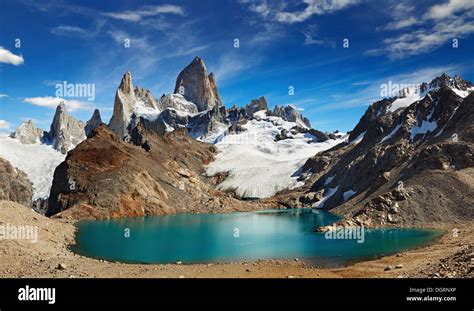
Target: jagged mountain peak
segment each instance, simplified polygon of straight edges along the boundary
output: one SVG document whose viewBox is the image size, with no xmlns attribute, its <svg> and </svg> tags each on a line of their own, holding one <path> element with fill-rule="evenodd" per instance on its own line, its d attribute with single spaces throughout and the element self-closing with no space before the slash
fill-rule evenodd
<svg viewBox="0 0 474 311">
<path fill-rule="evenodd" d="M 30 119 L 29 120 L 22 123 L 14 132 L 10 134 L 10 137 L 18 140 L 23 144 L 32 144 L 40 142 L 44 135 L 43 130 L 40 129 L 35 126 L 34 122 Z"/>
<path fill-rule="evenodd" d="M 444 73 L 442 75 L 433 79 L 429 84 L 430 88 L 433 89 L 445 87 L 449 88 L 453 88 L 462 91 L 467 91 L 473 86 L 471 82 L 462 79 L 459 75 L 455 75 L 454 77 L 450 77 L 448 74 Z"/>
<path fill-rule="evenodd" d="M 176 80 L 174 92 L 183 95 L 185 99 L 197 105 L 199 111 L 203 111 L 211 109 L 215 106 L 222 106 L 223 104 L 218 91 L 216 80 L 214 74 L 208 74 L 205 63 L 200 57 L 196 56 L 191 63 L 184 68 L 179 74 Z"/>
<path fill-rule="evenodd" d="M 126 94 L 133 94 L 134 92 L 132 81 L 132 75 L 130 71 L 127 71 L 124 75 L 119 86 L 119 90 Z"/>
<path fill-rule="evenodd" d="M 46 141 L 53 144 L 54 148 L 62 153 L 66 153 L 86 138 L 85 131 L 85 123 L 76 119 L 68 114 L 65 103 L 61 102 L 57 107 L 49 132 L 45 136 Z"/>
<path fill-rule="evenodd" d="M 85 129 L 86 136 L 89 137 L 93 130 L 100 126 L 103 123 L 101 118 L 100 111 L 97 109 L 95 109 L 92 116 L 86 124 Z"/>
<path fill-rule="evenodd" d="M 300 113 L 297 108 L 293 105 L 280 106 L 276 105 L 273 112 L 273 115 L 280 117 L 290 122 L 295 122 L 301 126 L 309 128 L 311 128 L 311 124 L 309 120 Z"/>
</svg>

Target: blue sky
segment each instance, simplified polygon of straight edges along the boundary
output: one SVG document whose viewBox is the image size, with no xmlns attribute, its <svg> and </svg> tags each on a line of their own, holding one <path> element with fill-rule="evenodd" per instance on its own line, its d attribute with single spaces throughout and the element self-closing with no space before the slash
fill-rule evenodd
<svg viewBox="0 0 474 311">
<path fill-rule="evenodd" d="M 402 1 L 327 0 L 261 1 L 242 0 L 238 1 L 215 0 L 161 1 L 70 1 L 1 0 L 0 65 L 0 131 L 12 131 L 24 120 L 33 119 L 40 128 L 48 129 L 57 103 L 55 83 L 62 82 L 95 84 L 95 101 L 84 98 L 66 98 L 70 113 L 81 120 L 88 120 L 94 108 L 99 108 L 104 121 L 108 122 L 112 112 L 115 91 L 123 74 L 131 70 L 134 83 L 149 88 L 156 97 L 172 92 L 178 72 L 199 55 L 204 60 L 209 72 L 214 72 L 221 95 L 227 107 L 235 103 L 241 106 L 264 94 L 271 105 L 294 104 L 311 120 L 313 127 L 327 131 L 352 129 L 370 103 L 380 98 L 380 84 L 385 83 L 417 83 L 430 80 L 444 72 L 473 81 L 474 29 L 474 0 Z M 124 46 L 124 39 L 130 39 L 130 48 Z M 458 39 L 458 48 L 453 47 L 453 39 Z M 289 94 L 289 87 L 294 87 L 294 95 Z M 344 48 L 344 39 L 348 39 L 349 46 Z M 239 39 L 239 48 L 235 47 L 235 39 Z"/>
</svg>

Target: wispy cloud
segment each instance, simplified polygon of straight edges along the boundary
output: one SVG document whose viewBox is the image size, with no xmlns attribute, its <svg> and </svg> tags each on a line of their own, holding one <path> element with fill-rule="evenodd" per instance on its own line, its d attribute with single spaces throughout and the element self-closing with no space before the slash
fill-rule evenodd
<svg viewBox="0 0 474 311">
<path fill-rule="evenodd" d="M 450 17 L 456 13 L 461 12 L 466 10 L 470 10 L 474 9 L 474 1 L 470 0 L 449 0 L 442 4 L 432 6 L 425 15 L 425 18 L 432 19 L 442 19 Z"/>
<path fill-rule="evenodd" d="M 165 14 L 184 15 L 184 10 L 181 6 L 173 5 L 165 4 L 167 5 L 149 6 L 143 7 L 137 10 L 132 10 L 120 12 L 108 12 L 102 13 L 102 15 L 115 19 L 127 21 L 132 22 L 138 22 L 147 17 L 151 17 Z"/>
<path fill-rule="evenodd" d="M 19 56 L 14 54 L 8 50 L 0 46 L 0 63 L 3 63 L 15 65 L 15 66 L 20 65 L 24 63 L 24 59 L 22 55 Z"/>
<path fill-rule="evenodd" d="M 37 106 L 55 109 L 63 101 L 65 105 L 69 111 L 84 110 L 91 110 L 95 107 L 89 102 L 78 101 L 78 100 L 67 99 L 56 97 L 46 96 L 44 97 L 40 97 L 24 98 L 23 102 Z"/>
<path fill-rule="evenodd" d="M 306 29 L 302 31 L 302 32 L 305 37 L 304 45 L 313 45 L 326 46 L 330 46 L 334 47 L 335 43 L 334 42 L 330 42 L 317 37 L 317 25 L 309 25 Z"/>
<path fill-rule="evenodd" d="M 381 48 L 373 49 L 366 52 L 367 55 L 387 55 L 392 60 L 405 58 L 410 56 L 428 53 L 442 46 L 455 38 L 460 39 L 466 37 L 474 32 L 474 1 L 470 0 L 449 0 L 443 4 L 437 5 L 429 7 L 424 14 L 416 12 L 416 8 L 412 5 L 404 2 L 393 5 L 390 10 L 392 13 L 392 21 L 386 25 L 377 29 L 382 30 L 387 30 L 391 31 L 403 29 L 405 32 L 394 36 L 385 38 L 383 41 L 384 46 Z M 422 14 L 421 18 L 418 14 Z"/>
<path fill-rule="evenodd" d="M 151 48 L 151 44 L 148 41 L 146 37 L 137 38 L 124 31 L 118 30 L 110 30 L 112 31 L 108 31 L 108 33 L 115 42 L 120 45 L 124 45 L 126 39 L 130 40 L 130 46 L 133 46 L 133 48 L 143 49 L 147 49 Z"/>
<path fill-rule="evenodd" d="M 6 94 L 0 94 L 0 98 L 4 98 L 9 96 Z"/>
<path fill-rule="evenodd" d="M 247 5 L 250 11 L 258 14 L 265 19 L 269 19 L 288 24 L 292 24 L 306 21 L 307 20 L 314 16 L 327 14 L 344 9 L 360 2 L 360 0 L 305 0 L 299 1 L 297 7 L 304 6 L 304 9 L 292 11 L 288 10 L 288 4 L 284 1 L 269 2 L 265 0 L 258 1 L 246 0 L 240 0 L 242 4 Z"/>
<path fill-rule="evenodd" d="M 84 29 L 80 27 L 68 25 L 60 25 L 51 29 L 51 33 L 58 35 L 71 35 L 75 36 L 80 35 L 86 35 L 88 32 Z"/>
<path fill-rule="evenodd" d="M 50 31 L 52 34 L 60 36 L 66 36 L 77 37 L 90 38 L 94 37 L 100 33 L 102 29 L 106 22 L 105 20 L 96 19 L 95 24 L 96 25 L 89 28 L 85 28 L 77 26 L 71 25 L 60 25 L 52 28 Z"/>
<path fill-rule="evenodd" d="M 214 73 L 216 77 L 218 83 L 225 81 L 242 73 L 242 71 L 248 70 L 260 62 L 260 58 L 258 56 L 244 55 L 237 53 L 226 53 L 221 56 L 215 67 Z"/>
</svg>

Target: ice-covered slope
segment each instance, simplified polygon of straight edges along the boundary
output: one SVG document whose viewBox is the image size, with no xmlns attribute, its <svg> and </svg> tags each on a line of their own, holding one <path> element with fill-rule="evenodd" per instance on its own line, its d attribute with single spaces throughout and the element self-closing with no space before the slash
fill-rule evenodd
<svg viewBox="0 0 474 311">
<path fill-rule="evenodd" d="M 55 150 L 52 146 L 43 144 L 33 144 L 27 145 L 23 144 L 18 140 L 8 137 L 0 137 L 0 156 L 7 160 L 15 167 L 26 173 L 33 184 L 33 200 L 40 198 L 47 198 L 51 187 L 55 168 L 65 159 L 66 155 L 60 152 Z"/>
<path fill-rule="evenodd" d="M 313 143 L 315 137 L 310 134 L 297 133 L 293 134 L 293 138 L 276 141 L 276 136 L 284 129 L 289 130 L 294 127 L 297 123 L 284 121 L 281 117 L 266 117 L 264 112 L 255 113 L 256 118 L 248 121 L 243 127 L 245 131 L 235 134 L 222 135 L 216 145 L 219 151 L 216 160 L 207 167 L 207 174 L 213 175 L 219 172 L 229 172 L 229 176 L 218 187 L 223 190 L 234 190 L 238 196 L 249 198 L 264 198 L 269 197 L 281 190 L 295 187 L 304 184 L 297 180 L 299 171 L 308 158 L 321 151 L 328 149 L 345 140 L 347 135 L 335 140 L 330 140 L 320 143 Z"/>
</svg>

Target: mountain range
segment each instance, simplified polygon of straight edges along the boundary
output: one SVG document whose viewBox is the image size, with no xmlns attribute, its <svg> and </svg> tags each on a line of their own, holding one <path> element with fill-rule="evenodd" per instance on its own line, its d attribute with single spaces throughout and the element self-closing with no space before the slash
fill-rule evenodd
<svg viewBox="0 0 474 311">
<path fill-rule="evenodd" d="M 362 224 L 366 226 L 414 226 L 441 221 L 459 222 L 473 217 L 472 200 L 474 193 L 474 142 L 473 85 L 457 76 L 453 77 L 444 74 L 426 83 L 404 89 L 397 96 L 385 98 L 370 105 L 353 130 L 348 133 L 325 133 L 311 127 L 310 121 L 291 105 L 270 109 L 265 97 L 253 99 L 245 106 L 226 108 L 220 96 L 215 75 L 208 72 L 202 59 L 197 57 L 177 76 L 174 93 L 155 98 L 148 89 L 133 85 L 132 73 L 125 73 L 116 91 L 112 116 L 108 124 L 103 124 L 99 110 L 94 111 L 90 121 L 82 122 L 68 115 L 64 103 L 58 106 L 48 133 L 36 128 L 32 121 L 25 122 L 8 138 L 3 139 L 0 154 L 16 168 L 6 162 L 0 166 L 5 176 L 21 175 L 24 180 L 12 189 L 3 189 L 0 197 L 20 201 L 10 193 L 20 191 L 30 196 L 36 209 L 49 216 L 79 219 L 102 219 L 187 212 L 192 213 L 303 207 L 332 209 L 346 217 L 339 222 L 345 225 Z M 19 149 L 24 155 L 23 162 L 15 157 Z"/>
</svg>

